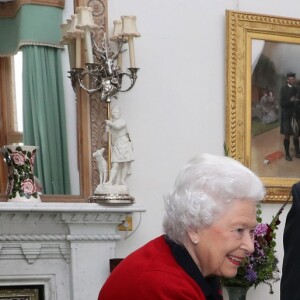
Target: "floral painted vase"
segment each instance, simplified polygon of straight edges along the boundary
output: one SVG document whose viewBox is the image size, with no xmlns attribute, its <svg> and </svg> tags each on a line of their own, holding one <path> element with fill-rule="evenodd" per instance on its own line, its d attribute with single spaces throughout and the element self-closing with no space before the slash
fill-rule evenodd
<svg viewBox="0 0 300 300">
<path fill-rule="evenodd" d="M 41 202 L 35 183 L 34 170 L 34 164 L 36 153 L 38 147 L 34 146 L 22 145 L 7 145 L 0 149 L 3 155 L 8 168 L 8 178 L 7 193 L 9 202 Z"/>
<path fill-rule="evenodd" d="M 228 292 L 229 300 L 246 300 L 246 296 L 249 289 L 249 287 L 230 286 L 229 286 L 224 287 L 226 288 L 227 292 Z"/>
</svg>

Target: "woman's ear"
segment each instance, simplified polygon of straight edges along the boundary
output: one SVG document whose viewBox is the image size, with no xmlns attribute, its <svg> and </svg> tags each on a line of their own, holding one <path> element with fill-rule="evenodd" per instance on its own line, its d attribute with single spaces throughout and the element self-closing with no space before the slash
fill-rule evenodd
<svg viewBox="0 0 300 300">
<path fill-rule="evenodd" d="M 199 237 L 198 230 L 190 228 L 189 228 L 187 232 L 191 243 L 196 245 L 197 244 L 199 243 Z"/>
</svg>

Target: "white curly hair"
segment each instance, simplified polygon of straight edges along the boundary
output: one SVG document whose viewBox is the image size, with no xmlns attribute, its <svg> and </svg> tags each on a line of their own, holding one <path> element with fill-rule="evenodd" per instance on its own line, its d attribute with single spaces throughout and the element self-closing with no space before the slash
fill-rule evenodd
<svg viewBox="0 0 300 300">
<path fill-rule="evenodd" d="M 165 204 L 165 214 L 163 222 L 163 228 L 168 237 L 177 243 L 184 244 L 187 236 L 187 230 L 201 228 L 211 225 L 215 217 L 219 214 L 229 209 L 229 204 L 234 200 L 245 200 L 252 201 L 256 203 L 263 199 L 265 195 L 265 188 L 259 177 L 241 163 L 229 157 L 209 154 L 202 154 L 190 160 L 177 177 L 173 190 L 164 196 Z"/>
</svg>

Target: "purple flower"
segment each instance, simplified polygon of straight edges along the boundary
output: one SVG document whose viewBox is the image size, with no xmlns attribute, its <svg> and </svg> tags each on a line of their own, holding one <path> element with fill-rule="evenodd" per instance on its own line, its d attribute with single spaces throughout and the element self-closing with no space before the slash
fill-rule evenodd
<svg viewBox="0 0 300 300">
<path fill-rule="evenodd" d="M 256 280 L 257 278 L 257 274 L 252 268 L 248 268 L 246 272 L 245 278 L 249 281 L 252 282 Z"/>
<path fill-rule="evenodd" d="M 260 236 L 262 237 L 266 235 L 268 231 L 268 225 L 266 224 L 260 223 L 262 224 L 258 224 L 255 228 L 254 232 L 255 236 Z"/>
</svg>

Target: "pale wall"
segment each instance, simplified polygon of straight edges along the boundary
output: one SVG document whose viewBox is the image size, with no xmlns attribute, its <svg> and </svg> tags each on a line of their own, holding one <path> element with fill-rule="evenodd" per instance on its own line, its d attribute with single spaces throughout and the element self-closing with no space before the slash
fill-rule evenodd
<svg viewBox="0 0 300 300">
<path fill-rule="evenodd" d="M 111 33 L 113 21 L 121 15 L 136 15 L 138 29 L 142 36 L 135 43 L 137 65 L 140 69 L 137 83 L 133 90 L 120 96 L 118 102 L 122 108 L 123 114 L 127 121 L 133 142 L 135 158 L 132 168 L 133 173 L 128 181 L 129 188 L 137 203 L 147 208 L 147 212 L 142 214 L 140 225 L 134 234 L 124 241 L 119 242 L 116 255 L 123 258 L 144 243 L 162 233 L 163 204 L 162 195 L 171 188 L 178 171 L 190 157 L 201 152 L 208 152 L 216 154 L 223 154 L 223 144 L 225 137 L 225 9 L 293 17 L 299 17 L 299 0 L 245 0 L 241 1 L 223 0 L 198 1 L 194 0 L 109 0 L 109 24 Z M 279 299 L 279 284 L 276 284 L 274 296 L 269 295 L 267 285 L 250 290 L 247 300 L 268 299 Z M 263 220 L 269 222 L 271 218 L 279 209 L 279 205 L 263 205 Z M 283 221 L 278 232 L 278 255 L 281 267 L 283 253 L 282 246 L 282 233 L 285 216 L 289 208 L 288 206 L 281 217 Z M 139 216 L 134 216 L 134 228 L 139 222 Z M 68 96 L 72 98 L 72 91 Z"/>
</svg>

